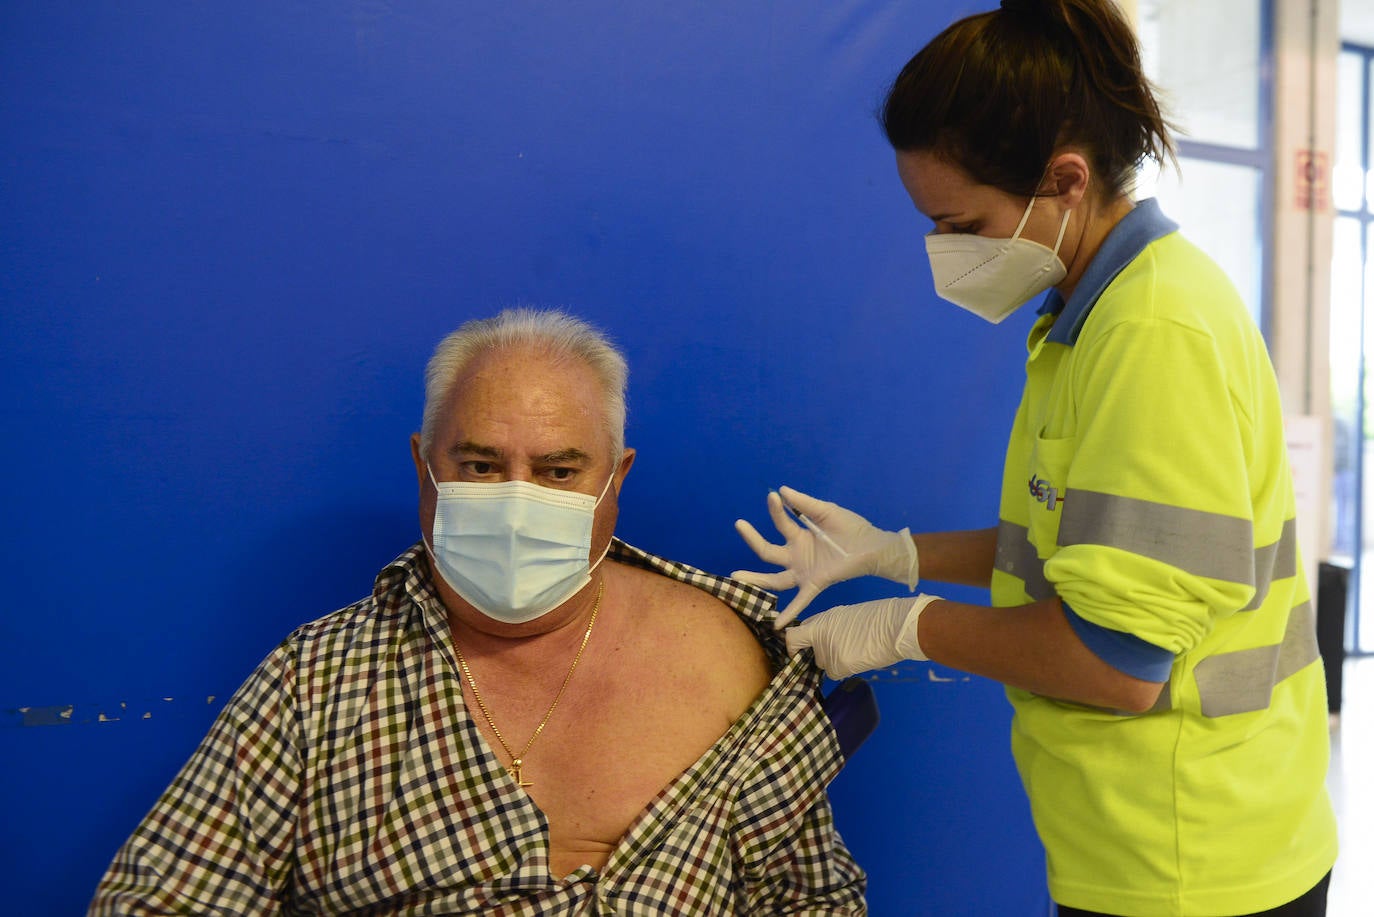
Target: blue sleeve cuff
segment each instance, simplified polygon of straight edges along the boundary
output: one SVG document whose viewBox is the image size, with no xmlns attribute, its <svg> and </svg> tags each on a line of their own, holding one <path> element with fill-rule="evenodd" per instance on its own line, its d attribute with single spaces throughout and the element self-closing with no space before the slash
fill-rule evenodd
<svg viewBox="0 0 1374 917">
<path fill-rule="evenodd" d="M 1123 673 L 1142 680 L 1159 683 L 1168 681 L 1175 654 L 1128 633 L 1105 628 L 1080 617 L 1067 603 L 1063 603 L 1065 616 L 1079 638 L 1091 651 L 1105 662 Z"/>
</svg>

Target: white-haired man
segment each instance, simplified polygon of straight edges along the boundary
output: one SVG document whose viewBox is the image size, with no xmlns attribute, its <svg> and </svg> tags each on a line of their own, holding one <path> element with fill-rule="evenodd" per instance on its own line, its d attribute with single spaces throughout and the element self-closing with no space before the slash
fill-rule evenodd
<svg viewBox="0 0 1374 917">
<path fill-rule="evenodd" d="M 372 597 L 298 629 L 264 662 L 228 705 L 194 756 L 118 854 L 97 891 L 90 913 L 361 914 L 863 914 L 864 878 L 833 828 L 825 787 L 842 764 L 835 736 L 817 702 L 818 671 L 803 657 L 790 658 L 771 628 L 772 598 L 752 588 L 643 553 L 614 538 L 618 495 L 636 454 L 623 446 L 626 368 L 622 356 L 593 328 L 563 313 L 513 310 L 465 325 L 442 341 L 427 369 L 424 423 L 411 442 L 419 489 L 421 540 L 379 574 Z"/>
</svg>

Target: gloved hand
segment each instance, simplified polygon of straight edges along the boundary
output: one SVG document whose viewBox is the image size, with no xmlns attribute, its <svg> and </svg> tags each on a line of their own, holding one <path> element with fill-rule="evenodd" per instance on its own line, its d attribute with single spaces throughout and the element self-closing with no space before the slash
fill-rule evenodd
<svg viewBox="0 0 1374 917">
<path fill-rule="evenodd" d="M 891 666 L 903 660 L 923 661 L 927 659 L 919 644 L 917 628 L 920 615 L 931 602 L 939 600 L 938 596 L 920 594 L 916 598 L 898 597 L 836 607 L 812 616 L 784 633 L 788 650 L 792 655 L 809 646 L 814 650 L 817 663 L 832 679 L 839 680 L 864 671 Z"/>
<path fill-rule="evenodd" d="M 878 529 L 861 516 L 834 503 L 819 500 L 785 486 L 778 492 L 770 492 L 767 499 L 770 516 L 786 543 L 780 546 L 766 541 L 749 522 L 739 518 L 735 524 L 737 531 L 762 560 L 785 568 L 775 573 L 736 571 L 731 576 L 742 581 L 775 592 L 797 587 L 797 594 L 779 615 L 774 626 L 779 629 L 788 625 L 826 586 L 862 575 L 877 575 L 915 588 L 919 569 L 916 547 L 907 529 L 895 532 Z M 812 525 L 800 525 L 788 514 L 786 506 L 802 514 Z"/>
</svg>

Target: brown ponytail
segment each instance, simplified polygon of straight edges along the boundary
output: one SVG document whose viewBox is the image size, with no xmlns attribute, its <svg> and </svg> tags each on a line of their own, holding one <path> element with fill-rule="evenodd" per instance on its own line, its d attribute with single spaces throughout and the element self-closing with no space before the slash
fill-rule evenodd
<svg viewBox="0 0 1374 917">
<path fill-rule="evenodd" d="M 906 64 L 889 91 L 880 116 L 888 141 L 900 152 L 930 151 L 966 170 L 973 180 L 1018 195 L 1034 195 L 1050 158 L 1062 147 L 1077 147 L 1088 156 L 1103 192 L 1112 197 L 1127 191 L 1136 167 L 1146 158 L 1160 162 L 1175 155 L 1168 124 L 1143 73 L 1137 42 L 1129 25 L 1112 0 L 1004 0 L 998 10 L 968 17 L 945 29 Z"/>
</svg>

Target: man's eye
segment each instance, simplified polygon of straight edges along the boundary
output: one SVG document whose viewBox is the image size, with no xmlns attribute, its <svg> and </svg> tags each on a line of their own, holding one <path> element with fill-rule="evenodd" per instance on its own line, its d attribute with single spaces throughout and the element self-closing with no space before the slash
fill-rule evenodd
<svg viewBox="0 0 1374 917">
<path fill-rule="evenodd" d="M 482 461 L 472 461 L 467 463 L 467 468 L 470 473 L 480 476 L 490 474 L 494 469 L 493 463 Z"/>
<path fill-rule="evenodd" d="M 575 469 L 563 467 L 549 469 L 547 473 L 553 480 L 560 481 L 566 481 L 571 480 L 575 473 Z"/>
</svg>

